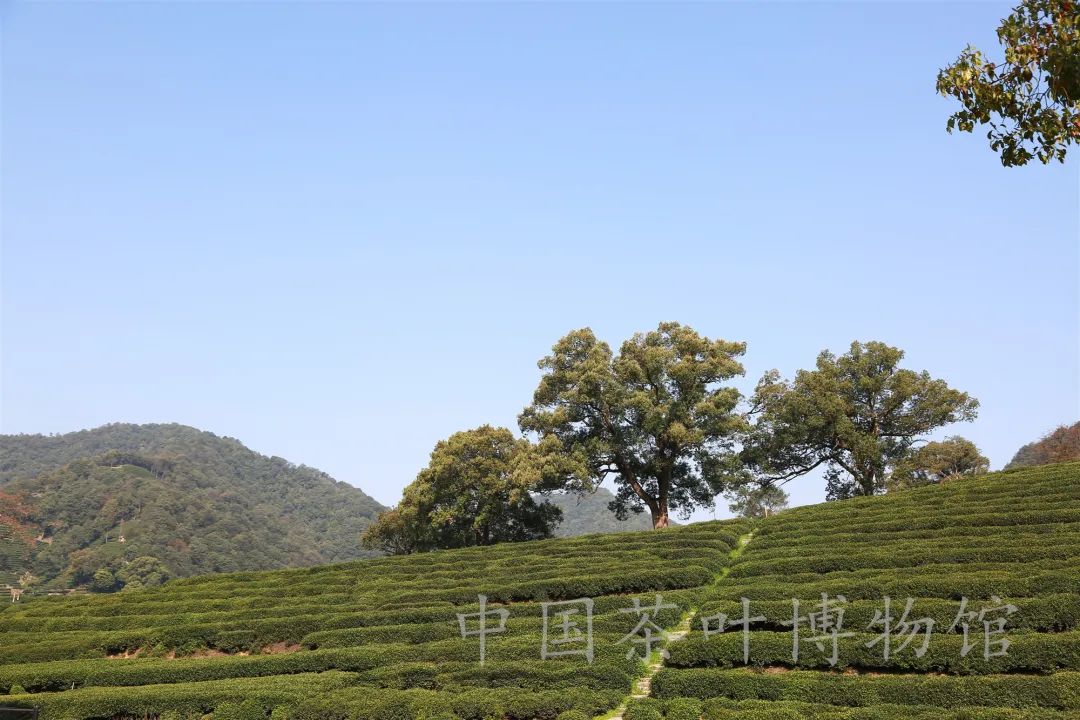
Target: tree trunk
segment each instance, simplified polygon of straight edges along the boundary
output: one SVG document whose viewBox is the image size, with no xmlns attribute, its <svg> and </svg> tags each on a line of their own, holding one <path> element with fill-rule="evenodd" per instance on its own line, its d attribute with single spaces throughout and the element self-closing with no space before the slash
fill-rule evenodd
<svg viewBox="0 0 1080 720">
<path fill-rule="evenodd" d="M 863 470 L 861 477 L 857 478 L 859 484 L 863 495 L 868 496 L 872 496 L 876 494 L 880 484 L 879 477 L 880 473 L 871 466 Z"/>
<path fill-rule="evenodd" d="M 668 509 L 666 504 L 664 504 L 659 506 L 657 510 L 651 510 L 653 529 L 660 529 L 668 527 L 669 521 Z"/>
</svg>

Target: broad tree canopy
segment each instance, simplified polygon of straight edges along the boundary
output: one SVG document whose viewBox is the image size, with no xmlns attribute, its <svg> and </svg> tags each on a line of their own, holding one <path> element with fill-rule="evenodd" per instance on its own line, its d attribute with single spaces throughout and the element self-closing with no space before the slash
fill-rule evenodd
<svg viewBox="0 0 1080 720">
<path fill-rule="evenodd" d="M 793 382 L 783 381 L 775 370 L 764 375 L 753 396 L 751 414 L 757 419 L 744 449 L 743 458 L 765 482 L 785 482 L 821 466 L 826 469 L 829 499 L 882 492 L 889 470 L 908 455 L 914 443 L 931 430 L 948 424 L 975 419 L 978 401 L 923 372 L 899 368 L 904 352 L 880 342 L 853 342 L 848 353 L 839 357 L 826 350 L 818 356 L 815 370 L 799 370 Z"/>
<path fill-rule="evenodd" d="M 890 491 L 940 483 L 967 476 L 986 474 L 989 470 L 989 461 L 972 441 L 959 436 L 953 436 L 941 441 L 934 441 L 921 446 L 898 464 L 886 484 Z"/>
<path fill-rule="evenodd" d="M 745 352 L 745 343 L 712 340 L 678 323 L 670 322 L 625 341 L 617 355 L 588 328 L 577 330 L 562 338 L 538 365 L 545 372 L 530 404 L 518 418 L 522 431 L 537 434 L 550 466 L 565 472 L 568 486 L 585 492 L 612 477 L 617 486 L 612 508 L 621 519 L 631 512 L 650 511 L 654 528 L 667 527 L 672 507 L 687 512 L 698 506 L 710 506 L 738 465 L 731 446 L 746 423 L 735 411 L 742 395 L 724 382 L 744 372 L 737 358 Z"/>
<path fill-rule="evenodd" d="M 364 533 L 363 540 L 366 546 L 394 553 L 408 553 L 441 548 L 454 548 L 551 537 L 554 528 L 561 519 L 562 511 L 550 503 L 537 501 L 532 494 L 547 489 L 538 482 L 532 455 L 534 450 L 528 441 L 514 436 L 509 429 L 485 425 L 476 429 L 460 432 L 437 444 L 432 453 L 429 464 L 405 490 L 399 506 L 382 514 Z"/>
</svg>

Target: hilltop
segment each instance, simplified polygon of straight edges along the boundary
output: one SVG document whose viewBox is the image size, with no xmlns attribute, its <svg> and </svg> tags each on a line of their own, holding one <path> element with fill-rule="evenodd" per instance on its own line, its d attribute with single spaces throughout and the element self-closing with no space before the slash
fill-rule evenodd
<svg viewBox="0 0 1080 720">
<path fill-rule="evenodd" d="M 1045 435 L 1039 440 L 1022 446 L 1004 469 L 1009 469 L 1072 461 L 1080 459 L 1080 421 L 1070 426 L 1063 425 Z"/>
<path fill-rule="evenodd" d="M 1080 463 L 1003 472 L 895 493 L 793 509 L 763 520 L 700 523 L 658 531 L 598 535 L 380 558 L 312 568 L 187 578 L 155 588 L 104 596 L 32 599 L 0 610 L 0 690 L 7 705 L 41 707 L 44 719 L 137 716 L 193 718 L 212 712 L 214 720 L 306 718 L 433 720 L 582 720 L 620 708 L 626 720 L 932 720 L 1076 720 L 1080 706 Z M 541 660 L 543 601 L 570 601 L 579 631 L 587 627 L 585 598 L 592 598 L 593 663 L 582 653 Z M 834 659 L 827 630 L 806 625 L 823 593 L 845 610 Z M 676 632 L 666 643 L 670 656 L 662 665 L 655 644 L 648 664 L 641 660 L 644 619 Z M 989 644 L 1008 636 L 1008 653 L 984 655 L 983 629 L 1004 615 L 1007 631 Z M 911 597 L 906 623 L 932 627 L 924 653 L 921 636 L 902 646 L 898 620 Z M 486 595 L 488 625 L 503 629 L 485 637 L 486 664 L 479 664 L 478 595 Z M 880 640 L 883 597 L 891 596 L 892 640 Z M 755 619 L 743 646 L 743 597 Z M 792 633 L 793 598 L 800 600 L 800 640 Z M 461 638 L 457 613 L 465 613 L 469 637 Z M 573 641 L 558 650 L 585 650 L 580 634 Z"/>
<path fill-rule="evenodd" d="M 177 424 L 111 424 L 96 429 L 57 435 L 0 435 L 0 489 L 13 505 L 6 524 L 11 537 L 0 557 L 0 582 L 9 582 L 28 567 L 39 580 L 38 589 L 85 586 L 112 589 L 130 581 L 155 583 L 162 575 L 181 577 L 202 573 L 317 565 L 372 555 L 359 548 L 358 536 L 383 507 L 359 489 L 315 469 L 252 451 L 237 440 Z M 131 562 L 148 557 L 160 560 L 160 567 L 146 561 L 132 570 Z"/>
</svg>

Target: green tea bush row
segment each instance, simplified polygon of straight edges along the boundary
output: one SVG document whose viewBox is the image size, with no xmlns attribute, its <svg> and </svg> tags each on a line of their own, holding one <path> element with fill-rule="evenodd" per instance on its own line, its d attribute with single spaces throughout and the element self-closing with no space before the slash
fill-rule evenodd
<svg viewBox="0 0 1080 720">
<path fill-rule="evenodd" d="M 855 582 L 863 580 L 878 580 L 884 582 L 901 578 L 905 580 L 934 579 L 960 572 L 972 576 L 996 574 L 1008 577 L 1017 578 L 1053 571 L 1064 577 L 1080 577 L 1080 559 L 1066 560 L 1035 560 L 1027 563 L 966 563 L 961 565 L 953 564 L 931 564 L 902 569 L 876 568 L 871 567 L 851 570 L 838 570 L 825 573 L 805 572 L 792 572 L 731 578 L 731 582 L 746 584 L 782 582 L 789 585 L 811 585 L 838 580 L 849 580 Z"/>
<path fill-rule="evenodd" d="M 166 613 L 173 608 L 178 613 L 217 611 L 231 611 L 247 609 L 277 608 L 288 607 L 293 599 L 273 596 L 235 596 L 231 598 L 192 600 L 175 602 L 168 600 L 167 596 L 148 591 L 139 591 L 147 597 L 154 597 L 154 602 L 139 602 L 125 607 L 123 599 L 139 593 L 121 593 L 105 596 L 93 596 L 94 600 L 107 598 L 109 602 L 95 602 L 81 607 L 82 613 L 73 613 L 71 605 L 62 602 L 68 598 L 35 598 L 33 602 L 26 603 L 23 610 L 19 613 L 19 617 L 109 617 L 133 615 Z M 346 594 L 319 593 L 315 596 L 325 599 L 326 604 L 347 604 L 354 600 L 351 592 Z"/>
<path fill-rule="evenodd" d="M 113 671 L 129 662 L 151 661 L 155 658 L 118 661 L 103 659 L 104 655 L 135 651 L 146 647 L 155 648 L 158 654 L 178 646 L 186 653 L 206 649 L 230 653 L 246 651 L 249 646 L 260 647 L 245 631 L 219 632 L 200 626 L 194 629 L 178 627 L 173 629 L 173 634 L 154 635 L 159 645 L 152 645 L 147 634 L 96 633 L 44 643 L 29 642 L 0 646 L 0 666 L 31 663 L 38 664 L 69 659 L 92 659 L 114 664 L 107 666 Z M 441 639 L 416 645 L 402 644 L 364 643 L 364 638 L 358 639 L 361 644 L 383 653 L 388 659 L 400 656 L 401 660 L 428 659 L 469 659 L 475 651 L 475 638 L 463 638 L 451 631 Z M 540 653 L 540 617 L 515 618 L 512 614 L 511 622 L 529 630 L 516 633 L 524 649 L 513 657 L 532 657 Z M 359 641 L 346 630 L 310 634 L 295 640 L 310 648 L 337 648 L 354 646 Z M 516 637 L 509 633 L 488 636 L 489 647 L 511 647 L 505 642 Z M 611 627 L 632 626 L 636 619 L 635 615 L 625 614 L 610 621 Z M 604 638 L 607 621 L 601 616 L 594 627 L 594 639 L 598 644 Z M 663 610 L 658 621 L 669 625 L 677 621 L 679 610 Z M 452 613 L 446 620 L 446 626 L 453 629 L 457 619 Z M 225 658 L 215 658 L 207 662 L 224 663 Z M 629 606 L 625 597 L 621 604 Z"/>
<path fill-rule="evenodd" d="M 394 626 L 365 627 L 315 632 L 305 635 L 300 641 L 305 647 L 341 647 L 379 644 L 387 642 L 410 643 L 424 643 L 460 637 L 460 631 L 455 614 L 447 614 L 437 623 L 412 623 Z M 616 634 L 621 637 L 632 630 L 639 619 L 638 615 L 631 613 L 609 612 L 601 615 L 594 610 L 593 619 L 593 631 L 595 636 Z M 538 614 L 524 614 L 515 606 L 510 606 L 511 615 L 506 624 L 508 633 L 532 635 L 539 639 L 543 618 Z M 654 612 L 654 622 L 663 627 L 669 627 L 677 623 L 686 608 L 675 607 Z M 629 607 L 630 603 L 624 597 L 621 601 L 622 607 Z M 584 624 L 584 615 L 579 615 L 579 622 Z M 650 604 L 647 599 L 642 606 Z M 665 597 L 664 604 L 670 600 Z"/>
<path fill-rule="evenodd" d="M 560 688 L 616 689 L 627 693 L 640 668 L 639 663 L 621 656 L 608 658 L 586 665 L 582 663 L 539 661 L 507 661 L 480 666 L 475 662 L 406 662 L 377 667 L 359 674 L 359 682 L 383 688 L 398 689 L 424 688 L 452 692 L 463 692 L 480 687 L 514 687 L 538 690 Z"/>
<path fill-rule="evenodd" d="M 620 656 L 591 664 L 539 661 L 526 661 L 491 663 L 481 667 L 475 663 L 449 672 L 439 672 L 434 679 L 438 687 L 460 689 L 480 687 L 519 687 L 538 691 L 548 689 L 565 688 L 614 689 L 628 694 L 639 669 L 636 663 L 630 663 Z M 379 671 L 374 671 L 362 678 L 387 676 Z M 395 671 L 401 666 L 393 666 L 385 670 Z"/>
<path fill-rule="evenodd" d="M 996 708 L 965 706 L 950 709 L 929 706 L 886 704 L 855 708 L 787 701 L 772 702 L 766 701 L 735 701 L 722 698 L 715 698 L 703 701 L 702 720 L 1077 720 L 1077 713 L 1049 710 L 1045 708 L 1030 709 Z"/>
<path fill-rule="evenodd" d="M 966 658 L 962 656 L 963 637 L 931 634 L 926 653 L 919 659 L 914 652 L 923 644 L 925 635 L 919 633 L 902 652 L 893 652 L 887 662 L 883 656 L 883 640 L 871 647 L 865 646 L 877 638 L 875 634 L 859 633 L 852 637 L 838 638 L 838 668 L 884 669 L 895 671 L 965 674 L 1016 673 L 1048 673 L 1059 670 L 1080 670 L 1080 633 L 1044 634 L 1040 633 L 1014 634 L 991 637 L 992 642 L 1007 636 L 1010 643 L 1006 655 L 984 659 L 983 632 L 972 630 L 969 641 L 973 646 Z M 824 642 L 823 649 L 804 639 L 814 635 L 805 628 L 801 632 L 798 662 L 793 660 L 793 633 L 750 632 L 750 665 L 827 669 L 832 650 L 831 641 Z M 671 645 L 668 665 L 672 667 L 736 667 L 744 665 L 742 632 L 735 631 L 705 638 L 699 635 Z M 906 639 L 893 636 L 892 647 L 896 648 Z M 991 653 L 1000 652 L 1000 645 L 991 645 Z"/>
<path fill-rule="evenodd" d="M 750 545 L 747 550 L 754 560 L 781 559 L 805 555 L 813 556 L 834 554 L 838 552 L 859 552 L 864 553 L 883 548 L 895 549 L 900 552 L 927 550 L 932 541 L 933 549 L 947 550 L 991 548 L 1002 550 L 1025 545 L 1029 542 L 1044 545 L 1080 545 L 1080 523 L 1077 523 L 1075 530 L 1069 531 L 1059 529 L 1042 533 L 1006 532 L 974 539 L 970 536 L 952 537 L 938 534 L 931 538 L 919 538 L 909 539 L 880 536 L 871 541 L 863 536 L 848 541 L 832 537 L 826 542 L 816 543 L 805 539 L 794 545 L 790 544 L 768 547 L 761 547 L 755 543 Z"/>
<path fill-rule="evenodd" d="M 55 691 L 90 686 L 128 686 L 183 683 L 306 673 L 320 673 L 330 670 L 363 671 L 379 666 L 381 660 L 378 654 L 367 650 L 346 648 L 256 656 L 234 656 L 225 658 L 131 659 L 121 661 L 100 659 L 59 661 L 44 663 L 15 664 L 0 666 L 0 692 L 9 693 L 16 684 L 31 693 Z"/>
<path fill-rule="evenodd" d="M 544 572 L 530 572 L 526 569 L 516 572 L 492 573 L 471 578 L 439 583 L 420 579 L 412 582 L 384 583 L 375 584 L 355 593 L 354 598 L 359 601 L 383 599 L 388 592 L 400 595 L 411 594 L 451 593 L 456 590 L 462 590 L 474 597 L 479 593 L 485 593 L 486 587 L 514 586 L 525 582 L 537 586 L 547 583 L 556 584 L 569 577 L 581 577 L 584 573 L 602 575 L 620 572 L 629 576 L 653 573 L 674 563 L 653 560 L 621 564 L 610 560 L 600 563 L 548 570 Z M 716 557 L 703 557 L 689 554 L 680 559 L 680 564 L 706 568 L 713 574 L 725 566 L 728 558 L 725 554 L 722 562 Z"/>
<path fill-rule="evenodd" d="M 1030 598 L 1009 598 L 1002 601 L 1018 608 L 1008 619 L 1008 629 L 1047 632 L 1060 632 L 1080 629 L 1080 594 L 1055 594 Z M 913 602 L 910 619 L 930 618 L 934 620 L 934 634 L 946 632 L 953 623 L 959 610 L 959 601 L 928 598 L 920 598 Z M 751 616 L 765 616 L 766 622 L 753 625 L 753 629 L 783 631 L 782 622 L 790 622 L 792 617 L 792 603 L 789 599 L 781 601 L 758 601 L 751 604 Z M 883 609 L 883 600 L 879 598 L 875 600 L 859 600 L 843 604 L 845 626 L 853 628 L 866 628 L 875 617 L 875 613 Z M 742 617 L 743 608 L 740 600 L 706 601 L 691 622 L 691 632 L 699 632 L 702 618 L 724 613 L 731 620 Z M 891 598 L 891 614 L 898 618 L 903 612 L 907 598 Z M 802 613 L 819 601 L 821 597 L 810 597 L 801 602 Z M 982 600 L 974 600 L 968 607 L 977 609 L 982 605 Z"/>
<path fill-rule="evenodd" d="M 829 547 L 835 544 L 846 544 L 870 546 L 883 542 L 901 542 L 919 540 L 947 540 L 955 542 L 967 541 L 973 543 L 1010 543 L 1027 540 L 1041 542 L 1048 537 L 1072 537 L 1080 534 L 1080 519 L 1073 523 L 1053 523 L 1024 526 L 1022 531 L 998 526 L 963 526 L 946 530 L 938 529 L 922 529 L 870 534 L 845 531 L 822 537 L 812 536 L 803 536 L 798 539 L 798 545 L 793 545 L 792 538 L 783 533 L 776 533 L 763 536 L 755 536 L 751 547 L 755 553 L 779 549 L 787 549 Z"/>
<path fill-rule="evenodd" d="M 626 649 L 602 648 L 594 665 L 588 665 L 582 660 L 539 660 L 539 637 L 530 642 L 492 643 L 492 663 L 480 667 L 475 644 L 462 641 L 417 649 L 393 644 L 370 648 L 339 648 L 255 656 L 236 656 L 221 658 L 98 660 L 57 661 L 49 663 L 0 666 L 0 694 L 7 694 L 16 686 L 32 694 L 93 686 L 133 686 L 198 682 L 343 670 L 360 673 L 364 681 L 392 687 L 432 686 L 415 679 L 405 682 L 422 667 L 421 679 L 431 680 L 434 684 L 485 685 L 521 684 L 529 671 L 534 686 L 557 678 L 572 683 L 574 678 L 604 678 L 609 687 L 627 687 L 639 664 L 622 656 Z"/>
<path fill-rule="evenodd" d="M 545 559 L 531 562 L 526 557 L 515 563 L 475 563 L 453 572 L 448 571 L 432 572 L 428 571 L 393 574 L 381 574 L 371 578 L 358 577 L 357 582 L 365 586 L 438 586 L 481 582 L 491 579 L 497 580 L 525 576 L 537 577 L 565 575 L 571 570 L 594 566 L 606 567 L 615 564 L 630 568 L 661 564 L 666 561 L 682 559 L 712 562 L 722 559 L 726 560 L 731 552 L 729 548 L 678 547 L 667 551 L 624 553 L 593 553 L 583 557 Z"/>
<path fill-rule="evenodd" d="M 438 622 L 459 612 L 475 612 L 478 608 L 474 598 L 471 604 L 457 606 L 445 601 L 438 604 L 396 608 L 373 611 L 368 603 L 308 604 L 260 609 L 245 608 L 232 612 L 214 610 L 203 613 L 192 612 L 168 614 L 95 617 L 23 617 L 16 615 L 0 623 L 0 645 L 5 637 L 4 632 L 25 633 L 146 629 L 174 625 L 211 625 L 223 631 L 244 629 L 253 625 L 270 627 L 277 623 L 294 619 L 299 622 L 318 621 L 324 629 L 385 626 L 412 623 Z M 596 597 L 596 612 L 612 612 L 618 607 L 625 607 L 628 601 L 622 596 L 613 595 Z M 691 590 L 664 590 L 664 596 L 685 606 L 692 601 Z M 540 604 L 533 602 L 514 603 L 515 613 L 527 612 L 540 616 Z M 7 635 L 9 642 L 13 635 Z"/>
<path fill-rule="evenodd" d="M 492 720 L 555 720 L 565 712 L 591 718 L 616 706 L 622 698 L 622 691 L 570 688 L 537 692 L 513 688 L 480 689 L 454 694 L 422 690 L 395 691 L 366 688 L 355 688 L 331 693 L 321 698 L 310 698 L 290 709 L 289 717 L 293 720 Z"/>
<path fill-rule="evenodd" d="M 927 525 L 917 524 L 913 529 L 935 527 L 930 521 L 939 514 L 922 508 L 906 508 L 895 504 L 891 498 L 880 499 L 872 509 L 857 514 L 846 502 L 832 503 L 785 511 L 775 516 L 758 528 L 758 532 L 764 539 L 778 536 L 797 537 L 813 537 L 850 532 L 855 528 L 873 528 L 886 525 L 886 530 L 904 531 L 904 527 L 888 528 L 902 517 L 913 522 L 921 521 Z M 946 500 L 950 515 L 958 519 L 996 517 L 1009 526 L 1045 524 L 1060 522 L 1070 523 L 1076 520 L 1067 514 L 1076 505 L 1076 500 L 1062 499 L 1035 506 L 1025 506 L 1023 500 L 1013 499 L 1000 502 L 961 504 Z M 1021 515 L 1014 521 L 1009 523 L 1006 517 L 1010 510 Z M 949 526 L 936 526 L 944 530 Z"/>
<path fill-rule="evenodd" d="M 623 715 L 624 720 L 663 720 L 663 704 L 659 701 L 653 698 L 633 698 L 628 701 L 626 709 Z"/>
<path fill-rule="evenodd" d="M 1067 507 L 1055 510 L 1037 511 L 1002 511 L 962 515 L 928 514 L 914 517 L 906 517 L 892 512 L 884 513 L 881 520 L 859 524 L 860 530 L 867 533 L 879 533 L 925 529 L 942 529 L 967 526 L 980 527 L 1019 527 L 1029 525 L 1040 525 L 1057 522 L 1064 523 L 1076 522 L 1076 511 L 1074 502 Z M 768 525 L 763 525 L 760 531 L 764 537 L 771 532 L 782 532 L 793 541 L 803 537 L 824 537 L 832 533 L 845 532 L 851 525 L 847 518 L 839 515 L 831 518 L 782 527 L 774 527 L 767 533 Z"/>
<path fill-rule="evenodd" d="M 474 601 L 478 592 L 482 592 L 493 602 L 509 602 L 525 600 L 560 600 L 620 593 L 637 593 L 695 587 L 711 583 L 715 574 L 700 566 L 679 566 L 629 573 L 622 573 L 616 564 L 606 568 L 596 568 L 590 574 L 540 581 L 526 581 L 499 586 L 478 586 L 419 592 L 411 591 L 384 594 L 379 601 L 379 608 L 413 600 L 429 602 L 434 599 L 450 601 L 456 605 Z"/>
<path fill-rule="evenodd" d="M 133 631 L 121 633 L 67 633 L 57 636 L 47 636 L 38 640 L 28 639 L 22 642 L 0 644 L 0 664 L 15 663 L 40 662 L 59 659 L 99 657 L 133 651 L 148 644 L 147 633 Z"/>
<path fill-rule="evenodd" d="M 704 668 L 689 669 L 661 669 L 652 680 L 652 692 L 656 698 L 695 697 L 701 699 L 724 697 L 737 700 L 793 701 L 862 707 L 880 704 L 909 704 L 945 707 L 978 706 L 1003 707 L 1040 707 L 1064 710 L 1080 710 L 1080 673 L 1063 672 L 1047 676 L 1003 675 L 963 676 L 886 675 L 875 676 L 796 671 L 772 673 Z"/>
<path fill-rule="evenodd" d="M 847 518 L 859 521 L 886 511 L 909 511 L 912 515 L 926 508 L 942 507 L 947 504 L 950 508 L 983 503 L 991 506 L 1006 507 L 1045 496 L 1049 499 L 1059 497 L 1080 499 L 1074 480 L 1078 471 L 1075 467 L 1059 467 L 1056 472 L 1041 474 L 1033 469 L 1026 474 L 1022 485 L 1011 484 L 999 474 L 985 479 L 971 479 L 961 482 L 921 488 L 907 492 L 890 494 L 885 499 L 865 497 L 855 498 L 838 503 L 790 510 L 780 517 L 785 522 L 811 517 L 842 514 Z"/>
<path fill-rule="evenodd" d="M 1080 577 L 1059 571 L 1039 572 L 1025 576 L 1002 572 L 955 572 L 951 574 L 939 572 L 934 576 L 907 578 L 905 574 L 896 573 L 874 577 L 809 580 L 804 582 L 786 583 L 773 579 L 717 588 L 718 599 L 785 600 L 795 597 L 812 600 L 823 592 L 832 596 L 843 595 L 849 600 L 879 600 L 886 595 L 895 598 L 944 598 L 958 600 L 963 597 L 974 598 L 988 598 L 994 595 L 1005 597 L 1033 597 L 1052 594 L 1080 594 Z"/>
<path fill-rule="evenodd" d="M 309 675 L 294 675 L 263 678 L 116 688 L 93 687 L 62 692 L 30 695 L 12 695 L 4 697 L 4 704 L 13 707 L 36 707 L 41 711 L 41 720 L 80 720 L 86 718 L 108 718 L 116 716 L 157 717 L 166 713 L 173 713 L 183 717 L 211 712 L 218 706 L 227 702 L 238 703 L 251 700 L 267 708 L 298 703 L 308 698 L 353 685 L 357 679 L 354 674 L 341 671 Z"/>
<path fill-rule="evenodd" d="M 1027 564 L 1048 560 L 1068 560 L 1080 557 L 1080 542 L 1037 545 L 1021 545 L 1005 547 L 959 547 L 921 544 L 897 546 L 882 544 L 876 550 L 840 545 L 831 548 L 828 554 L 793 554 L 786 557 L 759 557 L 756 553 L 731 568 L 728 577 L 735 578 L 808 572 L 821 573 L 867 569 L 909 568 L 934 564 L 967 564 L 980 563 L 1007 564 L 1022 563 Z"/>
<path fill-rule="evenodd" d="M 479 573 L 470 585 L 427 585 L 422 583 L 377 585 L 348 595 L 328 596 L 328 602 L 357 602 L 366 597 L 379 600 L 383 604 L 399 598 L 422 597 L 429 605 L 434 599 L 463 602 L 479 593 L 485 593 L 494 598 L 525 599 L 571 597 L 669 587 L 689 587 L 711 581 L 711 575 L 727 564 L 728 556 L 698 556 L 698 560 L 710 565 L 712 569 L 689 563 L 695 557 L 692 553 L 680 560 L 679 566 L 654 560 L 636 565 L 622 564 L 617 558 L 585 567 L 590 573 L 582 576 L 583 567 L 575 566 L 570 574 L 538 579 L 523 572 L 495 575 Z M 155 598 L 151 609 L 160 613 L 168 609 L 181 613 L 203 610 L 228 610 L 228 602 L 220 603 L 214 600 L 171 602 L 167 593 L 144 593 Z M 139 614 L 138 601 L 130 605 L 102 606 L 93 609 L 99 615 L 124 615 Z M 254 598 L 249 596 L 235 606 L 250 609 Z M 276 598 L 279 605 L 288 604 L 288 596 Z M 61 607 L 48 607 L 53 616 L 59 614 Z M 698 580 L 688 583 L 684 578 L 690 575 Z M 308 596 L 322 596 L 321 592 L 313 591 Z M 39 615 L 45 611 L 41 607 L 34 609 Z M 664 582 L 664 578 L 671 578 L 672 582 Z M 514 586 L 524 589 L 515 591 Z"/>
<path fill-rule="evenodd" d="M 976 494 L 963 495 L 954 488 L 937 490 L 939 497 L 932 500 L 928 495 L 935 494 L 933 490 L 890 495 L 883 498 L 853 498 L 842 502 L 798 508 L 784 512 L 770 526 L 777 530 L 799 524 L 843 517 L 846 522 L 860 524 L 890 515 L 916 515 L 924 513 L 928 507 L 948 507 L 950 512 L 958 514 L 971 514 L 1006 509 L 1037 500 L 1039 508 L 1062 507 L 1080 501 L 1080 494 L 1070 480 L 1058 480 L 1007 491 L 984 490 Z"/>
</svg>

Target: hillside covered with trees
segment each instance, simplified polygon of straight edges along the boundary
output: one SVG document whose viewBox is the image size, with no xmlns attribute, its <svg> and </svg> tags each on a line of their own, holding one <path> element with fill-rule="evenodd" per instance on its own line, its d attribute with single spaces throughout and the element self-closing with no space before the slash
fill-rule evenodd
<svg viewBox="0 0 1080 720">
<path fill-rule="evenodd" d="M 357 538 L 383 507 L 359 489 L 315 469 L 254 452 L 236 440 L 176 424 L 143 425 L 113 424 L 99 428 L 60 435 L 10 435 L 0 437 L 0 490 L 10 501 L 3 504 L 4 547 L 0 559 L 0 583 L 16 584 L 28 569 L 32 576 L 22 584 L 40 590 L 85 586 L 104 591 L 135 584 L 157 584 L 163 579 L 204 573 L 305 566 L 366 556 Z"/>
<path fill-rule="evenodd" d="M 1025 445 L 1018 450 L 1005 469 L 1011 469 L 1071 461 L 1080 459 L 1080 421 L 1071 426 L 1062 425 L 1039 440 Z"/>
</svg>

